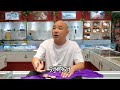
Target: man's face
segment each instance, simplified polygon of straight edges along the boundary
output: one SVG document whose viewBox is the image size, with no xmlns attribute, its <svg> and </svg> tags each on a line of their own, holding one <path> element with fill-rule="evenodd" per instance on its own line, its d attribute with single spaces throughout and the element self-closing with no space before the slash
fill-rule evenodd
<svg viewBox="0 0 120 90">
<path fill-rule="evenodd" d="M 54 40 L 59 41 L 64 40 L 66 37 L 68 33 L 69 32 L 66 24 L 62 21 L 57 21 L 53 26 L 52 33 L 52 37 L 53 35 Z"/>
</svg>

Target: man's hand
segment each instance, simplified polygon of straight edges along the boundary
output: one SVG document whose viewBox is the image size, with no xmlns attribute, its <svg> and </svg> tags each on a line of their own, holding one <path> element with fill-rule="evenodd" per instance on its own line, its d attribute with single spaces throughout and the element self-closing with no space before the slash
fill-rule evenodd
<svg viewBox="0 0 120 90">
<path fill-rule="evenodd" d="M 41 60 L 36 59 L 38 58 L 34 58 L 32 62 L 34 69 L 38 72 L 44 72 L 46 70 L 42 70 L 44 66 L 44 62 Z"/>
<path fill-rule="evenodd" d="M 75 65 L 71 66 L 71 68 L 69 72 L 69 73 L 62 72 L 61 76 L 64 78 L 69 77 L 73 74 L 74 74 L 75 71 L 84 69 L 85 63 L 83 62 L 81 62 Z"/>
<path fill-rule="evenodd" d="M 37 67 L 36 65 L 35 70 L 38 72 L 44 72 L 46 70 L 42 70 L 44 66 L 44 62 L 43 61 L 39 61 L 41 62 L 37 63 Z"/>
<path fill-rule="evenodd" d="M 73 74 L 74 74 L 75 71 L 73 66 L 72 66 L 69 72 L 62 72 L 61 75 L 64 79 L 65 78 L 69 77 Z"/>
</svg>

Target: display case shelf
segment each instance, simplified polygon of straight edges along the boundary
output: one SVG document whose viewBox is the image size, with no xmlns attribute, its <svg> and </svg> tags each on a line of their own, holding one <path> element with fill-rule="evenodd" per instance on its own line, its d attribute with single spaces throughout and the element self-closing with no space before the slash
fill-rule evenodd
<svg viewBox="0 0 120 90">
<path fill-rule="evenodd" d="M 109 20 L 86 20 L 84 21 L 83 30 L 83 39 L 86 40 L 86 39 L 91 40 L 96 40 L 94 39 L 98 40 L 111 39 L 111 21 Z M 87 37 L 88 35 L 88 39 Z"/>
</svg>

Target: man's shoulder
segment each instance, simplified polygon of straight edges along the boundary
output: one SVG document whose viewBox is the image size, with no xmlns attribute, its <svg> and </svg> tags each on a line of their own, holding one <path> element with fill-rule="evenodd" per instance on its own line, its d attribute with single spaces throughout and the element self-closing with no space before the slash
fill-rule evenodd
<svg viewBox="0 0 120 90">
<path fill-rule="evenodd" d="M 70 40 L 68 41 L 72 44 L 77 44 L 75 41 Z"/>
<path fill-rule="evenodd" d="M 43 44 L 44 43 L 52 43 L 53 41 L 52 37 L 51 39 L 44 40 Z"/>
<path fill-rule="evenodd" d="M 45 48 L 48 48 L 48 45 L 50 47 L 52 45 L 53 41 L 52 39 L 47 39 L 45 40 L 39 45 Z"/>
<path fill-rule="evenodd" d="M 78 44 L 76 41 L 69 40 L 69 43 L 72 48 L 75 47 L 75 48 L 80 46 Z"/>
</svg>

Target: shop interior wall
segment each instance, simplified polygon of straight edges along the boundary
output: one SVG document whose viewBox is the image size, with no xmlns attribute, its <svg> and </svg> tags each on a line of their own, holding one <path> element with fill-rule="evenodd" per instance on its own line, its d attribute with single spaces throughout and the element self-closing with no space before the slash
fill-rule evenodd
<svg viewBox="0 0 120 90">
<path fill-rule="evenodd" d="M 78 21 L 82 19 L 87 20 L 91 20 L 90 17 L 90 11 L 85 11 L 85 13 L 83 17 L 83 12 L 81 11 L 76 11 L 76 19 L 72 20 L 65 20 L 68 21 Z M 13 20 L 5 20 L 5 12 L 10 12 L 8 11 L 0 11 L 0 22 L 8 22 Z M 25 21 L 25 17 L 22 12 L 23 11 L 16 11 L 20 13 L 20 20 L 14 20 L 14 22 L 17 21 L 15 22 L 21 21 L 19 22 L 24 21 Z M 46 20 L 37 20 L 38 21 L 53 21 L 53 17 L 50 12 L 49 10 L 48 13 L 48 19 Z M 112 19 L 112 15 L 110 15 L 106 13 L 105 14 L 105 18 L 101 20 L 111 20 Z M 58 11 L 58 16 L 57 20 L 62 20 L 62 11 Z M 34 21 L 36 21 L 34 20 L 33 20 L 33 16 L 31 12 L 28 17 L 28 21 Z M 97 20 L 97 19 L 96 18 L 96 20 Z"/>
</svg>

